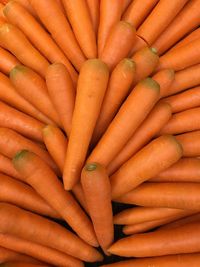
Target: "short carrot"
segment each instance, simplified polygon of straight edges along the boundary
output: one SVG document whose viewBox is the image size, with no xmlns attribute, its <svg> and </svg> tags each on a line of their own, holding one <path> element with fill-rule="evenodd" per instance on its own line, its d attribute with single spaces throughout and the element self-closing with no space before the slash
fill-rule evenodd
<svg viewBox="0 0 200 267">
<path fill-rule="evenodd" d="M 139 50 L 143 48 L 148 46 L 144 39 L 143 39 L 139 36 L 138 36 L 136 32 L 136 36 L 134 44 L 130 52 L 130 56 L 132 56 Z"/>
<path fill-rule="evenodd" d="M 88 149 L 90 143 L 97 119 L 100 113 L 100 109 L 107 86 L 109 75 L 108 67 L 101 60 L 97 59 L 93 59 L 85 62 L 81 69 L 78 81 L 77 94 L 76 96 L 75 107 L 72 120 L 72 128 L 70 134 L 64 169 L 63 180 L 65 189 L 68 190 L 72 189 L 75 184 L 77 183 L 80 178 L 81 170 L 84 164 Z"/>
<path fill-rule="evenodd" d="M 145 181 L 154 177 L 163 170 L 167 168 L 180 159 L 182 155 L 182 150 L 181 146 L 173 136 L 165 135 L 155 139 L 137 153 L 124 164 L 123 164 L 119 170 L 110 177 L 111 184 L 112 190 L 112 198 L 115 199 L 124 194 L 132 190 Z"/>
<path fill-rule="evenodd" d="M 9 73 L 13 67 L 14 67 L 19 64 L 20 64 L 20 63 L 15 56 L 14 56 L 6 50 L 0 47 L 0 59 L 1 57 L 0 66 L 0 71 L 1 71 L 6 74 L 10 74 Z"/>
<path fill-rule="evenodd" d="M 100 114 L 95 127 L 92 140 L 92 144 L 96 144 L 97 142 L 105 131 L 116 114 L 118 110 L 130 91 L 133 82 L 135 77 L 135 73 L 136 67 L 134 61 L 130 59 L 126 58 L 117 64 L 110 76 L 109 82 L 104 98 L 101 108 Z"/>
<path fill-rule="evenodd" d="M 120 21 L 114 25 L 110 31 L 109 36 L 108 36 L 103 49 L 100 55 L 100 59 L 106 63 L 112 71 L 115 66 L 116 66 L 118 62 L 122 60 L 123 58 L 128 56 L 134 43 L 136 34 L 135 28 L 130 24 L 124 21 Z"/>
<path fill-rule="evenodd" d="M 2 173 L 6 175 L 10 176 L 18 180 L 22 180 L 23 182 L 23 178 L 20 175 L 15 169 L 13 165 L 11 160 L 7 157 L 2 154 L 0 154 L 0 173 Z"/>
<path fill-rule="evenodd" d="M 86 0 L 89 10 L 89 13 L 91 17 L 93 28 L 96 35 L 97 35 L 98 28 L 99 24 L 99 19 L 100 11 L 99 13 L 100 1 L 98 0 Z"/>
<path fill-rule="evenodd" d="M 85 58 L 76 40 L 70 25 L 66 17 L 63 13 L 57 1 L 53 0 L 46 0 L 42 1 L 34 0 L 29 0 L 29 1 L 35 10 L 37 14 L 47 29 L 51 34 L 56 43 L 57 43 L 65 54 L 75 67 L 78 71 L 85 60 Z M 51 19 L 54 18 L 53 20 Z"/>
<path fill-rule="evenodd" d="M 48 166 L 44 161 L 35 154 L 26 150 L 21 150 L 23 151 L 18 152 L 13 159 L 14 166 L 17 170 L 23 177 L 25 182 L 29 184 L 55 209 L 80 237 L 91 245 L 97 246 L 98 245 L 91 222 L 79 205 L 70 193 L 65 191 L 61 182 L 60 182 L 55 174 Z M 42 180 L 42 183 L 38 182 Z"/>
<path fill-rule="evenodd" d="M 131 137 L 153 107 L 157 101 L 159 97 L 159 84 L 149 77 L 139 83 L 132 91 L 126 100 L 123 104 L 115 117 L 109 126 L 101 139 L 90 155 L 88 161 L 91 162 L 97 162 L 107 167 L 110 163 L 116 156 Z M 134 118 L 130 119 L 131 114 L 134 114 Z"/>
<path fill-rule="evenodd" d="M 113 174 L 116 171 L 128 160 L 151 140 L 158 133 L 169 120 L 171 116 L 171 109 L 170 105 L 169 105 L 164 102 L 158 102 L 143 122 L 137 129 L 135 132 L 126 144 L 118 154 L 107 167 L 109 175 Z"/>
<path fill-rule="evenodd" d="M 176 136 L 176 139 L 181 143 L 183 150 L 183 156 L 186 157 L 196 157 L 200 156 L 200 131 L 192 131 L 194 132 L 184 133 Z"/>
<path fill-rule="evenodd" d="M 83 189 L 87 206 L 89 211 L 89 213 L 93 223 L 95 232 L 99 243 L 106 255 L 108 247 L 113 243 L 114 237 L 114 232 L 113 217 L 111 199 L 111 188 L 109 178 L 105 168 L 97 163 L 87 163 L 82 171 L 81 178 L 81 182 Z"/>
<path fill-rule="evenodd" d="M 47 70 L 46 77 L 46 81 L 48 92 L 50 96 L 52 102 L 59 116 L 65 131 L 68 136 L 69 136 L 71 130 L 72 116 L 74 108 L 75 96 L 75 89 L 73 85 L 72 81 L 68 72 L 64 65 L 60 63 L 55 63 L 51 65 L 50 65 L 48 69 Z"/>
</svg>

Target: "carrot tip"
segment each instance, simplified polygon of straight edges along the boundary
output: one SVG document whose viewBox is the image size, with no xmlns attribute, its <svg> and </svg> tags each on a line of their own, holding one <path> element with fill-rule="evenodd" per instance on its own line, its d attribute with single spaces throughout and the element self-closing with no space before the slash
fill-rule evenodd
<svg viewBox="0 0 200 267">
<path fill-rule="evenodd" d="M 150 49 L 153 53 L 157 55 L 157 49 L 155 47 L 151 47 Z"/>
<path fill-rule="evenodd" d="M 98 166 L 97 163 L 89 163 L 85 165 L 85 170 L 88 171 L 92 171 L 96 170 Z"/>
</svg>

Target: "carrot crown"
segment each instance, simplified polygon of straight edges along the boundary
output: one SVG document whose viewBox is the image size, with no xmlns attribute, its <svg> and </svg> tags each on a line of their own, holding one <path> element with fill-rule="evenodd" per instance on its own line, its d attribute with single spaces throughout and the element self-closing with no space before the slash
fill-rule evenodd
<svg viewBox="0 0 200 267">
<path fill-rule="evenodd" d="M 97 169 L 98 165 L 97 163 L 89 163 L 85 165 L 85 170 L 88 171 L 93 171 Z"/>
<path fill-rule="evenodd" d="M 18 152 L 17 152 L 13 158 L 13 162 L 20 160 L 22 158 L 28 154 L 30 152 L 27 150 L 22 150 Z"/>
<path fill-rule="evenodd" d="M 157 55 L 157 49 L 155 47 L 151 47 L 150 49 L 153 53 Z"/>
</svg>

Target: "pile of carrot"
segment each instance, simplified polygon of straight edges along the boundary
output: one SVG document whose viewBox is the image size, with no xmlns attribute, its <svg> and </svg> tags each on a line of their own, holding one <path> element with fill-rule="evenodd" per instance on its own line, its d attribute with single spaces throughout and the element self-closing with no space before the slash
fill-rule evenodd
<svg viewBox="0 0 200 267">
<path fill-rule="evenodd" d="M 65 267 L 101 266 L 106 267 L 200 267 L 200 261 L 200 0 L 56 0 L 0 0 L 0 265 L 6 267 L 46 267 L 50 266 Z M 121 225 L 120 236 L 117 225 Z"/>
</svg>

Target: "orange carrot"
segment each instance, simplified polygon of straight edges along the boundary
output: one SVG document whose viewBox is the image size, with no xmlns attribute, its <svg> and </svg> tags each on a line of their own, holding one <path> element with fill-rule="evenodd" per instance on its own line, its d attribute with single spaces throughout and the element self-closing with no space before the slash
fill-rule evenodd
<svg viewBox="0 0 200 267">
<path fill-rule="evenodd" d="M 35 11 L 29 1 L 30 0 L 13 0 L 23 6 L 31 15 L 38 19 L 39 19 Z M 12 1 L 10 0 L 5 2 L 7 3 L 6 4 L 10 1 Z"/>
<path fill-rule="evenodd" d="M 7 262 L 2 265 L 2 267 L 50 267 L 50 265 L 42 264 L 27 263 L 21 262 L 17 262 L 13 261 L 15 262 Z"/>
<path fill-rule="evenodd" d="M 132 24 L 133 24 L 136 29 L 140 26 L 152 10 L 156 4 L 157 4 L 158 0 L 149 0 L 145 2 L 145 3 L 139 0 L 136 0 L 131 3 L 126 11 L 123 16 L 123 20 L 127 21 Z"/>
<path fill-rule="evenodd" d="M 87 205 L 85 199 L 84 193 L 82 187 L 80 183 L 77 184 L 73 187 L 72 192 L 75 197 L 80 204 L 87 213 L 89 214 Z"/>
<path fill-rule="evenodd" d="M 93 27 L 95 34 L 97 34 L 99 23 L 99 15 L 100 11 L 99 13 L 100 5 L 100 0 L 86 0 L 89 10 L 89 11 L 91 18 Z"/>
<path fill-rule="evenodd" d="M 4 72 L 5 74 L 9 74 L 9 73 L 13 67 L 14 67 L 18 64 L 20 64 L 20 62 L 10 53 L 4 49 L 0 47 L 0 59 L 1 57 L 0 66 L 0 71 Z"/>
<path fill-rule="evenodd" d="M 19 180 L 22 180 L 23 182 L 23 178 L 20 175 L 15 169 L 13 165 L 11 160 L 5 156 L 1 154 L 0 155 L 0 172 L 7 175 Z"/>
<path fill-rule="evenodd" d="M 81 170 L 84 164 L 88 149 L 89 144 L 94 130 L 97 119 L 100 113 L 100 109 L 107 86 L 109 76 L 109 72 L 107 66 L 103 62 L 98 59 L 93 59 L 85 62 L 81 70 L 78 81 L 77 94 L 75 103 L 75 107 L 73 115 L 71 132 L 70 134 L 63 175 L 64 185 L 65 189 L 68 190 L 72 189 L 75 184 L 77 183 L 80 178 Z"/>
<path fill-rule="evenodd" d="M 153 45 L 158 51 L 159 55 L 162 54 L 175 44 L 184 36 L 192 31 L 197 27 L 199 26 L 200 22 L 200 9 L 199 11 L 200 0 L 190 0 L 192 1 L 188 1 L 188 2 L 180 12 L 169 25 L 161 34 L 158 38 Z"/>
<path fill-rule="evenodd" d="M 147 144 L 160 130 L 167 123 L 171 116 L 171 108 L 170 106 L 163 102 L 158 102 L 153 109 L 146 118 L 129 140 L 119 153 L 107 167 L 109 175 L 113 174 L 116 171 L 128 160 Z"/>
<path fill-rule="evenodd" d="M 108 88 L 107 88 L 101 108 L 100 115 L 97 121 L 93 135 L 92 142 L 92 144 L 96 144 L 97 142 L 105 131 L 116 114 L 121 105 L 128 94 L 135 77 L 135 64 L 133 60 L 125 58 L 117 64 L 112 73 L 109 80 Z"/>
<path fill-rule="evenodd" d="M 69 136 L 71 129 L 72 116 L 74 108 L 75 96 L 75 90 L 73 86 L 72 81 L 68 72 L 64 65 L 60 63 L 54 63 L 48 68 L 46 76 L 46 81 L 49 94 L 52 102 L 59 116 L 66 133 Z"/>
<path fill-rule="evenodd" d="M 117 0 L 119 1 L 113 0 L 108 0 L 110 1 L 105 0 L 101 0 L 100 3 L 100 15 L 98 33 L 98 55 L 100 56 L 102 52 L 108 37 L 113 26 L 120 21 L 121 16 L 123 7 L 123 0 Z M 112 9 L 112 13 L 111 11 Z"/>
<path fill-rule="evenodd" d="M 200 156 L 200 131 L 195 131 L 191 132 L 182 134 L 176 136 L 176 138 L 181 144 L 183 148 L 183 156 L 186 157 L 196 157 Z"/>
<path fill-rule="evenodd" d="M 54 208 L 81 238 L 90 244 L 94 246 L 98 245 L 91 222 L 84 212 L 78 204 L 70 193 L 65 191 L 61 182 L 60 182 L 55 174 L 48 166 L 44 161 L 35 154 L 26 150 L 22 150 L 16 154 L 13 160 L 14 165 L 17 170 L 23 177 L 25 181 L 29 184 Z"/>
<path fill-rule="evenodd" d="M 57 62 L 62 62 L 66 67 L 69 72 L 71 77 L 75 83 L 77 79 L 77 74 L 71 64 L 67 58 L 51 37 L 42 27 L 34 17 L 21 5 L 15 1 L 11 1 L 6 5 L 4 9 L 4 13 L 9 22 L 13 24 L 19 28 L 29 39 L 36 48 L 52 63 Z"/>
<path fill-rule="evenodd" d="M 149 77 L 139 83 L 132 91 L 126 100 L 123 104 L 115 117 L 107 129 L 105 133 L 97 145 L 94 149 L 89 157 L 88 162 L 97 162 L 107 167 L 111 162 L 117 155 L 128 141 L 145 118 L 148 114 L 155 104 L 159 97 L 159 84 Z M 130 119 L 131 114 L 135 116 Z"/>
<path fill-rule="evenodd" d="M 18 93 L 44 114 L 55 122 L 59 125 L 60 125 L 60 120 L 56 111 L 52 103 L 48 94 L 47 87 L 45 81 L 35 72 L 29 68 L 22 65 L 17 66 L 11 70 L 10 75 L 10 79 L 12 83 L 15 87 Z"/>
<path fill-rule="evenodd" d="M 124 21 L 120 21 L 114 25 L 110 31 L 109 36 L 108 36 L 103 49 L 100 55 L 100 57 L 109 67 L 112 70 L 117 64 L 120 61 L 125 57 L 128 56 L 130 51 L 133 46 L 135 39 L 136 32 L 134 27 L 130 24 Z"/>
<path fill-rule="evenodd" d="M 82 50 L 86 57 L 87 58 L 95 58 L 97 57 L 97 53 L 96 38 L 92 23 L 88 6 L 86 1 L 84 0 L 62 0 L 63 3 L 70 23 L 71 23 L 72 28 L 76 38 Z"/>
<path fill-rule="evenodd" d="M 138 29 L 138 35 L 145 39 L 149 45 L 152 45 L 153 43 L 158 37 L 167 27 L 170 23 L 176 16 L 188 0 L 176 0 L 172 1 L 164 0 L 160 0 L 156 6 L 147 18 Z"/>
<path fill-rule="evenodd" d="M 132 0 L 123 0 L 122 7 L 122 13 L 124 13 L 129 6 L 131 4 Z"/>
<path fill-rule="evenodd" d="M 22 31 L 15 26 L 11 24 L 6 23 L 0 26 L 0 45 L 4 48 L 8 50 L 17 57 L 18 60 L 29 67 L 36 71 L 42 76 L 44 77 L 46 72 L 47 67 L 49 66 L 49 62 L 39 53 L 29 41 L 26 37 Z M 15 40 L 15 42 L 12 41 Z"/>
<path fill-rule="evenodd" d="M 132 56 L 139 50 L 143 48 L 148 46 L 144 39 L 143 39 L 139 36 L 136 34 L 136 36 L 134 44 L 130 52 L 131 57 Z"/>
<path fill-rule="evenodd" d="M 57 1 L 53 0 L 45 0 L 41 1 L 35 0 L 29 0 L 29 1 L 37 13 L 39 17 L 56 42 L 58 44 L 77 70 L 79 70 L 81 66 L 85 59 L 85 58 L 77 42 L 70 26 Z"/>
<path fill-rule="evenodd" d="M 108 175 L 105 168 L 97 163 L 89 163 L 85 165 L 82 171 L 81 178 L 81 182 L 83 189 L 86 201 L 87 206 L 93 223 L 96 235 L 99 243 L 106 255 L 107 254 L 107 250 L 114 240 L 114 232 L 113 219 L 111 199 L 111 189 Z"/>
</svg>

